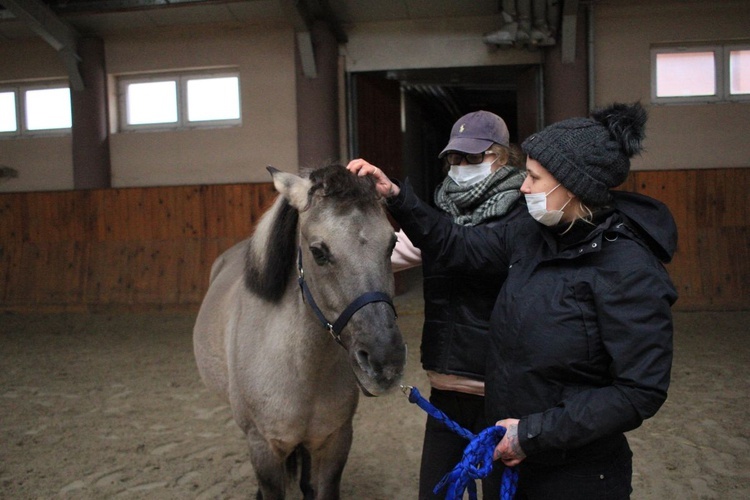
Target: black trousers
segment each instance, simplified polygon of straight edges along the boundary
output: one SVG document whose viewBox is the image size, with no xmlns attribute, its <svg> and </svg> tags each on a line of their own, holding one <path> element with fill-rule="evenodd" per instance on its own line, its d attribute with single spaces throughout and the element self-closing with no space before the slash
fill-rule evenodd
<svg viewBox="0 0 750 500">
<path fill-rule="evenodd" d="M 599 459 L 578 461 L 559 465 L 542 465 L 527 461 L 522 462 L 519 468 L 519 479 L 517 492 L 514 500 L 548 500 L 552 499 L 571 500 L 628 500 L 632 491 L 631 483 L 632 477 L 632 453 L 625 440 L 622 448 L 614 453 Z"/>
<path fill-rule="evenodd" d="M 469 443 L 466 439 L 453 432 L 442 423 L 428 415 L 425 431 L 420 469 L 419 492 L 419 499 L 445 499 L 446 490 L 442 490 L 436 495 L 433 490 L 443 477 L 461 461 L 464 450 Z M 429 400 L 433 405 L 462 427 L 476 434 L 495 423 L 486 421 L 484 411 L 484 397 L 455 392 L 432 389 Z M 482 481 L 482 498 L 498 500 L 503 469 L 502 462 L 495 462 L 492 474 Z"/>
</svg>

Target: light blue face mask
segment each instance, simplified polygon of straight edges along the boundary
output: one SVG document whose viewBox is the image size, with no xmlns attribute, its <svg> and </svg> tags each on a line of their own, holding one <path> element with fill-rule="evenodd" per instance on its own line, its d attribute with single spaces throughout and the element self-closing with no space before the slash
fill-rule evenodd
<svg viewBox="0 0 750 500">
<path fill-rule="evenodd" d="M 558 183 L 553 189 L 546 193 L 525 194 L 528 211 L 533 218 L 539 222 L 547 226 L 553 226 L 558 224 L 564 214 L 563 210 L 572 199 L 571 197 L 559 210 L 547 210 L 547 196 L 557 189 L 562 184 Z"/>
<path fill-rule="evenodd" d="M 448 175 L 455 183 L 462 187 L 467 187 L 476 184 L 490 175 L 492 164 L 499 158 L 497 158 L 491 162 L 485 162 L 478 164 L 470 165 L 451 165 Z"/>
</svg>

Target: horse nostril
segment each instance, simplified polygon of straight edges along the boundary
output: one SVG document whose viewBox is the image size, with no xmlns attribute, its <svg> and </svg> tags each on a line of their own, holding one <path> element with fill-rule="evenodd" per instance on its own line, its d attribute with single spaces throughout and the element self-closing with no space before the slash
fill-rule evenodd
<svg viewBox="0 0 750 500">
<path fill-rule="evenodd" d="M 369 357 L 369 353 L 365 350 L 360 349 L 356 353 L 357 360 L 359 364 L 363 367 L 370 367 Z"/>
</svg>

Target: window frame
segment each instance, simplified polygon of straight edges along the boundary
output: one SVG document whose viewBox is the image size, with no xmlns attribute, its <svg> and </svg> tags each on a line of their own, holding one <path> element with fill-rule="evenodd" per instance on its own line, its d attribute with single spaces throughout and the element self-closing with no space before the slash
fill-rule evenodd
<svg viewBox="0 0 750 500">
<path fill-rule="evenodd" d="M 731 75 L 729 74 L 730 68 L 730 60 L 731 52 L 736 51 L 750 51 L 750 43 L 744 44 L 729 44 L 724 47 L 723 61 L 726 69 L 726 76 L 724 84 L 724 92 L 727 97 L 726 101 L 735 102 L 750 101 L 750 93 L 742 94 L 731 94 Z"/>
<path fill-rule="evenodd" d="M 222 70 L 200 71 L 166 72 L 145 74 L 122 75 L 116 78 L 117 84 L 118 122 L 119 132 L 137 132 L 170 131 L 237 127 L 242 125 L 242 107 L 240 74 L 238 69 L 220 69 Z M 194 80 L 214 79 L 232 77 L 237 77 L 239 117 L 235 119 L 228 119 L 188 121 L 188 94 L 187 89 L 188 81 Z M 177 103 L 177 121 L 166 123 L 132 124 L 128 123 L 127 85 L 138 83 L 160 82 L 161 81 L 176 81 Z"/>
<path fill-rule="evenodd" d="M 650 53 L 651 79 L 651 103 L 657 105 L 682 104 L 709 104 L 727 102 L 737 102 L 750 101 L 750 94 L 730 94 L 729 60 L 731 52 L 737 50 L 750 50 L 750 43 L 730 44 L 671 45 L 652 46 Z M 658 79 L 657 64 L 657 55 L 662 54 L 681 54 L 699 52 L 710 52 L 714 53 L 715 91 L 714 95 L 686 96 L 657 96 L 657 83 Z"/>
<path fill-rule="evenodd" d="M 16 115 L 16 130 L 12 131 L 0 131 L 0 138 L 7 139 L 29 138 L 40 137 L 56 137 L 70 135 L 72 134 L 72 122 L 70 127 L 30 130 L 27 126 L 27 121 L 26 112 L 27 108 L 25 92 L 29 91 L 51 89 L 66 89 L 71 93 L 69 81 L 65 80 L 57 79 L 48 81 L 5 83 L 0 83 L 0 92 L 10 92 L 14 93 L 14 99 Z M 70 103 L 72 109 L 72 93 Z"/>
<path fill-rule="evenodd" d="M 16 123 L 16 128 L 11 131 L 0 131 L 0 138 L 16 138 L 21 136 L 22 122 L 21 108 L 19 94 L 20 96 L 19 85 L 0 84 L 0 93 L 13 93 L 14 97 L 14 103 Z"/>
</svg>

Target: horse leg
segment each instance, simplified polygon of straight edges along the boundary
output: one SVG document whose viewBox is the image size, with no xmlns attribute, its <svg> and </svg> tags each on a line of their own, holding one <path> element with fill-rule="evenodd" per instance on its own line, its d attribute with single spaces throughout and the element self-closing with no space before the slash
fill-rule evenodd
<svg viewBox="0 0 750 500">
<path fill-rule="evenodd" d="M 274 451 L 264 438 L 254 429 L 254 428 L 250 428 L 247 433 L 247 439 L 250 451 L 250 457 L 254 470 L 258 484 L 258 491 L 256 497 L 259 500 L 283 500 L 285 496 L 285 483 L 286 475 L 285 460 L 280 458 Z"/>
<path fill-rule="evenodd" d="M 338 500 L 340 496 L 340 484 L 342 475 L 351 446 L 353 432 L 351 419 L 336 432 L 329 437 L 324 444 L 311 453 L 311 476 L 316 500 Z"/>
</svg>

